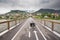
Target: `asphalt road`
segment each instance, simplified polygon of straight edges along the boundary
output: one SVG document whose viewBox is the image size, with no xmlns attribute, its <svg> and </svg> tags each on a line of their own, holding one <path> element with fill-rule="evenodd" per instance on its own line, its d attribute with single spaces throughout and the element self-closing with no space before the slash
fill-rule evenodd
<svg viewBox="0 0 60 40">
<path fill-rule="evenodd" d="M 22 29 L 20 29 L 16 35 L 15 34 L 14 40 L 60 40 L 60 38 L 48 30 L 39 23 L 39 22 L 32 18 L 29 18 L 22 27 Z M 35 29 L 34 29 L 30 27 L 30 23 L 33 23 L 31 22 L 35 23 Z"/>
<path fill-rule="evenodd" d="M 22 20 L 19 25 L 14 28 L 6 33 L 4 35 L 0 36 L 0 40 L 11 40 L 12 38 L 21 27 L 24 23 L 25 19 L 24 21 Z"/>
<path fill-rule="evenodd" d="M 16 34 L 13 38 L 12 40 L 45 40 L 42 35 L 38 29 L 36 25 L 35 26 L 34 28 L 30 27 L 30 23 L 35 23 L 33 19 L 31 18 L 29 18 L 22 27 Z"/>
<path fill-rule="evenodd" d="M 36 27 L 34 28 L 29 27 L 31 28 L 26 30 L 28 31 L 22 35 L 20 40 L 44 40 L 43 36 L 41 34 Z"/>
<path fill-rule="evenodd" d="M 60 40 L 60 37 L 59 37 L 53 33 L 52 34 L 53 30 L 52 32 L 45 28 L 40 22 L 41 21 L 35 20 L 35 22 L 38 26 L 39 28 L 42 32 L 43 33 L 47 40 Z"/>
</svg>

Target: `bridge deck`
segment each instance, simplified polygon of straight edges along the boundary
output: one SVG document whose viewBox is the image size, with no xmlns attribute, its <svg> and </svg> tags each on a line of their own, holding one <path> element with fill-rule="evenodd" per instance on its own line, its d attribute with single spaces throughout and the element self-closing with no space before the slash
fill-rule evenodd
<svg viewBox="0 0 60 40">
<path fill-rule="evenodd" d="M 32 18 L 28 18 L 25 22 L 26 23 L 20 23 L 20 25 L 19 25 L 5 34 L 0 37 L 0 40 L 14 40 L 12 39 L 17 40 L 60 40 L 60 38 L 56 35 L 50 31 L 40 24 L 41 23 L 37 21 Z M 35 29 L 31 28 L 30 25 L 30 23 L 33 21 L 35 24 Z"/>
</svg>

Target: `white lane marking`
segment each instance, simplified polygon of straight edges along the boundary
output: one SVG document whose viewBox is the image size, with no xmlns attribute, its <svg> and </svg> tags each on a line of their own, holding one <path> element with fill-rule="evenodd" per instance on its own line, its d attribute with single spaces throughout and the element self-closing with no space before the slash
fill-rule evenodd
<svg viewBox="0 0 60 40">
<path fill-rule="evenodd" d="M 60 37 L 60 34 L 54 31 L 52 32 L 59 37 Z"/>
<path fill-rule="evenodd" d="M 41 25 L 47 29 L 52 32 L 59 37 L 60 37 L 60 34 L 55 31 L 53 31 L 48 27 L 40 23 Z"/>
<path fill-rule="evenodd" d="M 47 39 L 42 32 L 38 27 L 36 24 L 36 26 L 37 28 L 45 40 L 47 40 Z"/>
<path fill-rule="evenodd" d="M 28 19 L 27 20 L 24 24 L 20 29 L 14 36 L 11 40 L 14 40 L 15 38 L 23 28 L 26 24 L 30 18 Z"/>
<path fill-rule="evenodd" d="M 44 39 L 47 40 L 47 39 L 42 32 L 43 31 L 40 31 L 39 27 L 36 25 L 37 28 L 41 34 Z M 32 20 L 36 23 L 37 23 L 33 18 Z"/>
<path fill-rule="evenodd" d="M 34 31 L 35 37 L 36 35 L 36 40 L 39 40 L 37 35 L 37 31 Z"/>
<path fill-rule="evenodd" d="M 0 33 L 0 36 L 4 35 L 6 33 L 14 28 L 20 24 L 19 22 L 18 24 L 12 27 L 8 30 L 8 29 Z"/>
<path fill-rule="evenodd" d="M 9 31 L 10 30 L 6 30 L 1 33 L 0 32 L 0 36 L 1 36 Z"/>
<path fill-rule="evenodd" d="M 31 36 L 30 30 L 29 33 L 28 37 L 30 38 Z"/>
<path fill-rule="evenodd" d="M 28 37 L 30 38 L 31 37 L 30 28 L 29 26 L 29 32 Z"/>
</svg>

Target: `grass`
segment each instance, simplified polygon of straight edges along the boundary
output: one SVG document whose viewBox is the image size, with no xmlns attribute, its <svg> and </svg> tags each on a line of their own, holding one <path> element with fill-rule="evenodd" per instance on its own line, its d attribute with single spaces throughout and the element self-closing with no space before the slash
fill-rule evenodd
<svg viewBox="0 0 60 40">
<path fill-rule="evenodd" d="M 49 18 L 45 18 L 41 16 L 35 16 L 35 18 L 40 19 L 44 19 L 55 20 L 60 20 L 60 17 L 52 18 L 53 17 Z"/>
</svg>

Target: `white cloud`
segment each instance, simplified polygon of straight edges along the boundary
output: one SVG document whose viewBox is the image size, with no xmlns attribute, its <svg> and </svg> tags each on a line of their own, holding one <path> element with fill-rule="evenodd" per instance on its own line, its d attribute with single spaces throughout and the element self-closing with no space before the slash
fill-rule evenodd
<svg viewBox="0 0 60 40">
<path fill-rule="evenodd" d="M 1 13 L 5 13 L 7 11 L 11 10 L 11 9 L 24 10 L 35 10 L 35 11 L 41 8 L 51 8 L 56 9 L 60 9 L 60 3 L 59 5 L 60 1 L 60 0 L 0 0 L 0 10 L 3 10 L 1 11 L 0 12 Z M 4 11 L 3 9 L 4 7 Z M 3 11 L 3 12 L 2 12 L 2 11 Z"/>
<path fill-rule="evenodd" d="M 25 10 L 38 10 L 39 8 L 39 0 L 0 0 L 0 7 L 2 9 L 1 7 L 6 8 L 4 9 L 8 8 L 7 9 L 12 9 Z M 3 13 L 5 12 L 3 9 L 4 12 Z M 9 10 L 5 10 L 7 11 Z"/>
<path fill-rule="evenodd" d="M 0 14 L 3 14 L 10 11 L 10 9 L 2 8 L 0 8 Z"/>
</svg>

